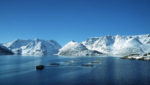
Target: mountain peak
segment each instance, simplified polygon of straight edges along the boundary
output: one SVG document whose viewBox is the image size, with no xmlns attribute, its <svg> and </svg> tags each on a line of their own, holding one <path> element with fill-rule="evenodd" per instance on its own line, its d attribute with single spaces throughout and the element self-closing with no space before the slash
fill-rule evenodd
<svg viewBox="0 0 150 85">
<path fill-rule="evenodd" d="M 76 41 L 71 41 L 64 46 L 64 47 L 59 50 L 58 55 L 72 56 L 98 56 L 102 54 L 103 53 L 101 53 L 97 51 L 89 50 L 85 47 L 87 46 L 85 46 L 81 43 L 75 42 Z"/>
</svg>

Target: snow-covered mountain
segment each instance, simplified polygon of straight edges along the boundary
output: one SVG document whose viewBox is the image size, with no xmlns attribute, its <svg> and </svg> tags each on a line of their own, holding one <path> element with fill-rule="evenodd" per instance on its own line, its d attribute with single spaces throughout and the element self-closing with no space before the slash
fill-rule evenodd
<svg viewBox="0 0 150 85">
<path fill-rule="evenodd" d="M 37 56 L 43 56 L 57 54 L 58 51 L 61 47 L 56 41 L 52 40 L 42 40 L 38 39 L 32 40 L 22 40 L 18 39 L 14 41 L 13 41 L 3 44 L 5 46 L 11 50 L 16 54 L 21 55 Z"/>
<path fill-rule="evenodd" d="M 4 46 L 0 45 L 0 55 L 13 55 L 13 52 L 8 49 Z"/>
<path fill-rule="evenodd" d="M 103 53 L 93 50 L 89 50 L 85 47 L 87 46 L 85 46 L 81 43 L 76 42 L 74 41 L 70 41 L 70 42 L 66 44 L 63 48 L 60 49 L 58 55 L 69 56 L 99 56 Z"/>
<path fill-rule="evenodd" d="M 93 50 L 97 50 L 97 51 L 111 55 L 124 55 L 133 54 L 137 53 L 138 54 L 150 52 L 150 34 L 145 34 L 147 35 L 142 35 L 126 36 L 117 35 L 115 36 L 107 36 L 94 38 L 90 38 L 86 41 L 82 42 L 88 49 Z"/>
<path fill-rule="evenodd" d="M 150 34 L 145 34 L 147 35 L 141 35 L 125 36 L 118 35 L 114 36 L 106 36 L 98 37 L 88 38 L 87 40 L 80 43 L 73 43 L 72 45 L 72 42 L 69 43 L 62 48 L 59 52 L 60 55 L 69 54 L 70 56 L 73 51 L 75 53 L 73 54 L 71 55 L 76 55 L 80 56 L 81 55 L 82 57 L 82 52 L 81 50 L 83 49 L 78 49 L 81 47 L 87 50 L 93 51 L 93 50 L 98 52 L 106 54 L 112 56 L 120 55 L 121 56 L 132 54 L 142 54 L 150 52 Z M 86 54 L 85 52 L 84 54 Z"/>
</svg>

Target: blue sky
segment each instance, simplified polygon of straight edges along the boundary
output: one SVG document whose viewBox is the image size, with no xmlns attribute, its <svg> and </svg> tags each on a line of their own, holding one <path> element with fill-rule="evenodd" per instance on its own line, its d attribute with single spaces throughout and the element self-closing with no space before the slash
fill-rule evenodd
<svg viewBox="0 0 150 85">
<path fill-rule="evenodd" d="M 108 35 L 117 35 L 115 34 L 125 35 L 146 34 L 150 33 L 150 0 L 0 0 L 0 41 L 1 43 L 13 40 L 18 38 L 23 39 L 30 39 L 39 38 L 49 40 L 49 39 L 53 39 L 57 41 L 62 45 L 66 44 L 69 40 L 81 41 L 85 40 L 89 37 L 101 36 Z"/>
</svg>

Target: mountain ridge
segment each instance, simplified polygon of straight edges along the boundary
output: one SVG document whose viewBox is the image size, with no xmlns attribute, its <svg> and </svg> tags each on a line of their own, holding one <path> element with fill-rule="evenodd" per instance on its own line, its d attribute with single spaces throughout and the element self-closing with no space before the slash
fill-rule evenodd
<svg viewBox="0 0 150 85">
<path fill-rule="evenodd" d="M 31 40 L 23 40 L 19 39 L 9 42 L 2 44 L 14 52 L 15 54 L 20 55 L 35 56 L 44 56 L 56 54 L 61 47 L 56 41 L 52 40 L 44 40 L 36 38 L 37 39 Z"/>
</svg>

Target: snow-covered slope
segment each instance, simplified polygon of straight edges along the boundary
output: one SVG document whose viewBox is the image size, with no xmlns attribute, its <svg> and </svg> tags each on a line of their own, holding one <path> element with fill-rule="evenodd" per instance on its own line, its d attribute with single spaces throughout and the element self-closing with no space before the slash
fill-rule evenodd
<svg viewBox="0 0 150 85">
<path fill-rule="evenodd" d="M 0 55 L 13 55 L 13 52 L 8 49 L 5 47 L 1 45 L 0 46 Z"/>
<path fill-rule="evenodd" d="M 90 55 L 91 54 L 90 53 L 91 52 L 85 52 L 84 51 L 84 50 L 88 51 L 95 51 L 112 56 L 117 56 L 115 55 L 122 56 L 132 54 L 142 54 L 150 52 L 150 34 L 145 34 L 147 35 L 142 35 L 126 36 L 117 35 L 115 36 L 106 36 L 90 38 L 85 41 L 84 41 L 80 43 L 74 42 L 70 42 L 61 49 L 60 48 L 59 54 L 62 55 L 70 55 L 81 56 L 85 56 L 87 55 L 85 54 L 88 53 L 89 53 L 89 54 L 87 54 L 88 55 Z"/>
<path fill-rule="evenodd" d="M 82 42 L 88 49 L 93 50 L 97 50 L 97 51 L 105 53 L 111 55 L 127 55 L 135 53 L 139 54 L 144 53 L 150 52 L 150 34 L 145 34 L 147 35 L 142 35 L 126 36 L 117 35 L 115 36 L 107 36 L 94 38 L 90 38 L 86 41 Z"/>
<path fill-rule="evenodd" d="M 32 40 L 23 40 L 17 39 L 17 40 L 3 44 L 3 45 L 7 47 L 11 50 L 16 54 L 23 55 L 36 56 L 40 56 L 51 55 L 56 54 L 61 47 L 56 41 L 52 40 L 42 40 L 38 39 Z"/>
<path fill-rule="evenodd" d="M 63 48 L 60 49 L 58 55 L 69 56 L 99 56 L 103 53 L 101 53 L 97 51 L 92 50 L 88 50 L 82 43 L 79 43 L 74 41 L 70 41 L 70 42 L 66 44 Z"/>
<path fill-rule="evenodd" d="M 104 36 L 104 37 L 90 38 L 86 41 L 82 42 L 88 49 L 92 50 L 96 50 L 100 52 L 106 53 L 110 53 L 111 52 L 114 41 L 114 37 L 110 36 Z"/>
</svg>

